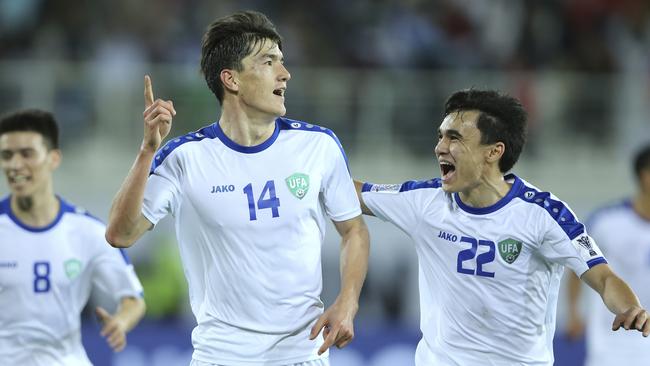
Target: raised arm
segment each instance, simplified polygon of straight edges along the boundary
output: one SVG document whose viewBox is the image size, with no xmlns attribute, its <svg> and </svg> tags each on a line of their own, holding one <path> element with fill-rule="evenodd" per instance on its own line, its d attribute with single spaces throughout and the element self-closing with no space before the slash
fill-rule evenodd
<svg viewBox="0 0 650 366">
<path fill-rule="evenodd" d="M 146 307 L 143 299 L 134 297 L 123 297 L 116 312 L 113 316 L 104 309 L 100 307 L 96 307 L 96 314 L 102 324 L 101 336 L 105 337 L 110 347 L 116 352 L 121 352 L 126 345 L 126 334 L 135 327 L 144 315 Z"/>
<path fill-rule="evenodd" d="M 315 338 L 325 326 L 323 334 L 324 342 L 317 353 L 321 354 L 333 345 L 342 348 L 351 342 L 354 336 L 354 326 L 353 321 L 358 309 L 359 296 L 364 282 L 367 271 L 369 248 L 369 233 L 361 215 L 352 219 L 340 222 L 333 222 L 342 238 L 340 259 L 341 289 L 335 302 L 321 316 L 311 330 L 311 339 Z"/>
<path fill-rule="evenodd" d="M 359 181 L 355 180 L 354 179 L 354 183 L 357 195 L 363 214 L 374 216 L 372 212 L 365 204 L 362 197 L 362 191 L 363 183 Z"/>
<path fill-rule="evenodd" d="M 612 330 L 617 330 L 621 327 L 627 330 L 634 329 L 641 331 L 644 337 L 650 336 L 650 321 L 648 313 L 641 305 L 638 298 L 629 286 L 613 272 L 607 264 L 600 264 L 591 268 L 581 276 L 582 280 L 599 293 L 604 303 L 612 313 L 616 315 L 612 326 Z"/>
<path fill-rule="evenodd" d="M 144 91 L 145 109 L 143 113 L 144 121 L 144 137 L 139 151 L 134 163 L 114 199 L 109 214 L 109 219 L 105 236 L 108 243 L 115 247 L 129 247 L 153 225 L 141 214 L 145 189 L 152 161 L 157 150 L 171 129 L 172 117 L 176 114 L 172 101 L 154 100 L 150 77 L 145 75 L 144 84 Z"/>
</svg>

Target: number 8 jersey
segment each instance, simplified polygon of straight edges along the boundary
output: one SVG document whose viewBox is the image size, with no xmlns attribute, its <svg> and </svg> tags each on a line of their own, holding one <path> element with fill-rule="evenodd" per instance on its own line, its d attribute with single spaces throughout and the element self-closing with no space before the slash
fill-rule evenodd
<svg viewBox="0 0 650 366">
<path fill-rule="evenodd" d="M 321 250 L 326 224 L 326 216 L 335 221 L 343 221 L 359 216 L 361 212 L 342 147 L 334 134 L 326 128 L 278 117 L 273 135 L 261 145 L 249 147 L 239 145 L 225 135 L 217 122 L 198 131 L 169 141 L 158 153 L 154 159 L 144 198 L 143 215 L 154 224 L 167 214 L 174 215 L 177 238 L 185 274 L 188 281 L 191 307 L 198 323 L 192 334 L 194 350 L 193 358 L 203 362 L 221 364 L 289 364 L 315 359 L 322 340 L 309 341 L 310 328 L 323 310 L 320 294 L 322 287 Z"/>
<path fill-rule="evenodd" d="M 552 365 L 557 298 L 564 265 L 569 267 L 579 276 L 592 266 L 606 262 L 597 246 L 566 204 L 547 192 L 542 192 L 513 174 L 504 177 L 511 186 L 509 193 L 491 207 L 474 208 L 464 204 L 457 193 L 449 194 L 442 191 L 440 179 L 392 185 L 363 184 L 362 195 L 364 203 L 376 216 L 397 226 L 413 239 L 418 257 L 422 339 L 416 351 L 416 365 Z"/>
<path fill-rule="evenodd" d="M 124 297 L 142 297 L 142 287 L 125 252 L 110 247 L 104 238 L 105 225 L 82 209 L 77 208 L 60 199 L 60 209 L 54 221 L 46 227 L 35 228 L 25 225 L 12 212 L 10 205 L 10 196 L 0 201 L 0 365 L 86 366 L 90 364 L 82 345 L 80 330 L 81 321 L 80 315 L 92 291 L 97 290 L 117 302 Z"/>
</svg>

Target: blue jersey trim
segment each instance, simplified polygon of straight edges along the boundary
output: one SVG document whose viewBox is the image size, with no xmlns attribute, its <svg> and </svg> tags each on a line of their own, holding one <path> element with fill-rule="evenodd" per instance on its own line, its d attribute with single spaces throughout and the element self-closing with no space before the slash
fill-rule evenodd
<svg viewBox="0 0 650 366">
<path fill-rule="evenodd" d="M 214 131 L 214 125 L 218 126 L 218 122 L 204 127 L 197 131 L 186 134 L 187 135 L 180 136 L 168 141 L 156 154 L 152 162 L 150 172 L 150 176 L 154 172 L 156 168 L 162 164 L 166 157 L 170 155 L 173 150 L 188 142 L 195 141 L 200 141 L 206 138 L 215 138 L 217 137 Z"/>
<path fill-rule="evenodd" d="M 531 187 L 523 185 L 518 193 L 518 198 L 526 202 L 538 205 L 540 207 L 544 208 L 545 210 L 563 230 L 571 240 L 584 233 L 585 229 L 584 225 L 575 217 L 564 202 L 557 200 L 551 198 L 551 194 L 548 192 L 543 192 Z"/>
<path fill-rule="evenodd" d="M 423 181 L 407 181 L 399 185 L 399 193 L 413 190 L 431 188 L 440 188 L 442 185 L 440 178 L 434 178 L 429 180 Z M 386 191 L 393 191 L 397 188 L 397 184 L 387 184 L 389 185 L 376 184 L 365 182 L 362 187 L 362 192 L 371 192 L 374 186 L 376 186 L 379 188 L 388 186 Z M 379 189 L 376 191 L 383 191 L 385 190 Z"/>
<path fill-rule="evenodd" d="M 333 138 L 340 150 L 344 158 L 348 172 L 350 171 L 348 159 L 343 147 L 338 138 L 333 131 L 327 128 L 321 126 L 315 125 L 301 121 L 284 118 L 281 117 L 276 120 L 281 130 L 299 130 L 317 132 L 325 133 L 326 134 Z"/>
<path fill-rule="evenodd" d="M 434 178 L 429 180 L 423 181 L 409 181 L 402 183 L 399 192 L 405 192 L 413 190 L 429 188 L 440 188 L 442 185 L 440 178 Z"/>
<path fill-rule="evenodd" d="M 492 213 L 502 208 L 518 195 L 523 183 L 519 178 L 512 174 L 507 175 L 503 178 L 506 180 L 515 179 L 512 186 L 507 194 L 493 205 L 486 207 L 472 207 L 467 205 L 463 203 L 458 193 L 454 193 L 454 197 L 455 201 L 462 210 L 472 214 L 479 215 L 483 215 Z"/>
<path fill-rule="evenodd" d="M 120 248 L 119 251 L 122 257 L 127 265 L 131 265 L 132 264 L 130 259 L 125 249 Z"/>
<path fill-rule="evenodd" d="M 231 149 L 242 153 L 249 154 L 261 152 L 269 147 L 274 143 L 277 138 L 279 134 L 280 129 L 278 125 L 278 121 L 276 118 L 274 132 L 267 140 L 262 143 L 258 145 L 252 146 L 246 146 L 240 145 L 229 138 L 223 131 L 220 126 L 218 122 L 212 125 L 212 128 L 217 138 L 225 145 Z"/>
<path fill-rule="evenodd" d="M 11 209 L 11 203 L 10 205 L 11 196 L 8 196 L 0 202 L 0 214 L 7 214 L 10 219 L 18 226 L 23 229 L 27 231 L 36 233 L 48 231 L 58 224 L 62 217 L 64 213 L 69 212 L 74 212 L 76 211 L 75 207 L 69 204 L 63 200 L 58 196 L 56 197 L 60 204 L 59 210 L 56 216 L 52 222 L 47 225 L 43 227 L 36 227 L 30 226 L 24 223 L 16 216 L 14 214 Z"/>
<path fill-rule="evenodd" d="M 606 264 L 608 263 L 605 258 L 601 257 L 597 257 L 597 258 L 592 259 L 587 262 L 588 267 L 591 268 L 599 264 Z"/>
</svg>

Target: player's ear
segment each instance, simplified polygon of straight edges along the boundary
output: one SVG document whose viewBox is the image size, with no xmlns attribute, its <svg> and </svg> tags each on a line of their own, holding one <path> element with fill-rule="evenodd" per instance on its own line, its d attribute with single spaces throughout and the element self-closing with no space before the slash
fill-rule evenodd
<svg viewBox="0 0 650 366">
<path fill-rule="evenodd" d="M 496 143 L 489 146 L 489 148 L 486 153 L 487 154 L 486 158 L 488 162 L 492 163 L 496 163 L 500 160 L 503 155 L 505 151 L 505 144 L 502 142 L 496 142 Z"/>
<path fill-rule="evenodd" d="M 232 92 L 237 92 L 239 87 L 238 82 L 238 76 L 236 70 L 227 69 L 223 69 L 220 73 L 220 79 L 224 87 L 224 89 L 228 90 Z"/>
<path fill-rule="evenodd" d="M 60 149 L 53 149 L 48 152 L 48 153 L 50 161 L 51 170 L 53 171 L 53 170 L 57 169 L 61 162 L 62 157 L 62 153 Z"/>
</svg>

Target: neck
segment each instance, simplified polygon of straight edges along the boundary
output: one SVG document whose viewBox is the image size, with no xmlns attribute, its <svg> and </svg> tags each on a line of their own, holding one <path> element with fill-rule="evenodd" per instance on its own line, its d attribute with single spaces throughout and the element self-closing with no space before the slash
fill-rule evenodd
<svg viewBox="0 0 650 366">
<path fill-rule="evenodd" d="M 650 220 L 650 192 L 640 192 L 634 199 L 632 203 L 634 209 L 636 213 L 646 220 Z"/>
<path fill-rule="evenodd" d="M 245 146 L 255 146 L 262 143 L 271 137 L 275 129 L 275 117 L 270 117 L 267 115 L 254 115 L 246 112 L 242 109 L 229 108 L 224 104 L 222 113 L 219 124 L 225 135 L 230 139 L 240 145 Z"/>
<path fill-rule="evenodd" d="M 508 194 L 511 188 L 511 184 L 507 183 L 501 174 L 501 173 L 483 177 L 479 184 L 465 191 L 458 192 L 463 203 L 469 206 L 477 208 L 482 208 L 492 206 Z"/>
<path fill-rule="evenodd" d="M 52 223 L 57 216 L 60 208 L 60 202 L 51 191 L 48 193 L 36 194 L 29 196 L 20 196 L 12 195 L 10 203 L 12 212 L 20 221 L 29 226 L 34 227 L 43 227 Z"/>
</svg>

